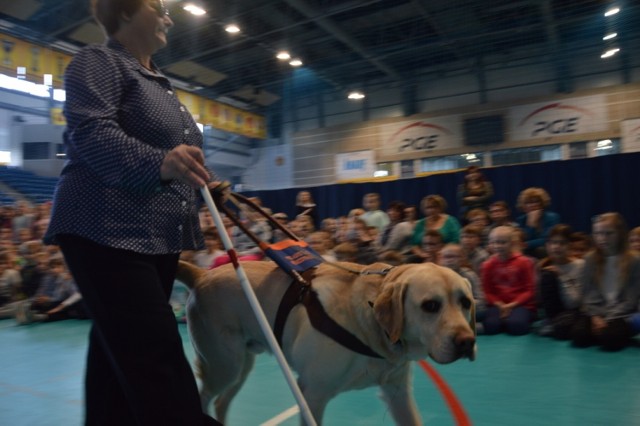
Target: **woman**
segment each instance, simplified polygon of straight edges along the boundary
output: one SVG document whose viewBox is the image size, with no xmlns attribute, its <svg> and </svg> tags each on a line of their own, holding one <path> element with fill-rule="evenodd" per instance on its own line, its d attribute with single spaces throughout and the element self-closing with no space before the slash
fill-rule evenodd
<svg viewBox="0 0 640 426">
<path fill-rule="evenodd" d="M 413 225 L 405 220 L 405 211 L 406 205 L 400 201 L 392 201 L 387 208 L 387 212 L 390 222 L 378 236 L 379 252 L 381 256 L 390 251 L 400 254 L 403 258 L 411 253 L 411 239 L 413 231 Z"/>
<path fill-rule="evenodd" d="M 311 193 L 308 191 L 299 191 L 296 197 L 296 217 L 304 215 L 304 216 L 310 216 L 314 229 L 317 225 L 317 207 L 313 200 Z"/>
<path fill-rule="evenodd" d="M 484 176 L 476 165 L 468 167 L 464 176 L 464 182 L 458 186 L 457 192 L 460 209 L 460 219 L 465 220 L 467 212 L 473 209 L 479 208 L 484 210 L 488 210 L 488 203 L 494 193 L 492 185 Z"/>
<path fill-rule="evenodd" d="M 415 262 L 420 263 L 429 258 L 428 253 L 423 250 L 423 239 L 428 231 L 438 231 L 442 236 L 442 244 L 455 243 L 459 243 L 460 224 L 456 218 L 445 213 L 447 204 L 443 197 L 439 195 L 428 195 L 422 199 L 420 205 L 421 209 L 426 217 L 417 221 L 415 225 L 411 241 L 413 255 L 410 257 L 409 262 Z"/>
<path fill-rule="evenodd" d="M 597 344 L 606 350 L 613 351 L 619 350 L 629 345 L 633 334 L 639 331 L 633 327 L 638 323 L 638 309 L 640 301 L 640 256 L 628 248 L 628 231 L 624 220 L 620 214 L 612 212 L 603 214 L 595 218 L 593 225 L 593 237 L 596 248 L 586 256 L 582 283 L 583 289 L 582 312 L 572 331 L 573 344 L 579 348 Z"/>
<path fill-rule="evenodd" d="M 526 233 L 525 247 L 525 254 L 531 256 L 541 259 L 546 257 L 545 246 L 545 242 L 552 227 L 560 223 L 560 218 L 558 214 L 548 210 L 551 200 L 547 192 L 541 188 L 532 187 L 524 190 L 519 194 L 517 204 L 519 209 L 525 213 L 517 218 L 517 222 L 519 227 Z"/>
<path fill-rule="evenodd" d="M 218 424 L 202 413 L 196 382 L 183 350 L 182 342 L 169 301 L 180 251 L 204 248 L 199 222 L 195 189 L 209 184 L 210 176 L 204 165 L 203 140 L 194 120 L 177 98 L 169 81 L 152 62 L 151 55 L 167 44 L 167 33 L 173 24 L 162 0 L 93 0 L 93 14 L 108 36 L 107 44 L 88 46 L 76 54 L 65 74 L 66 103 L 64 112 L 68 125 L 64 137 L 68 161 L 63 170 L 55 192 L 52 214 L 45 240 L 47 244 L 59 244 L 93 320 L 87 359 L 85 397 L 85 424 L 192 425 Z"/>
</svg>

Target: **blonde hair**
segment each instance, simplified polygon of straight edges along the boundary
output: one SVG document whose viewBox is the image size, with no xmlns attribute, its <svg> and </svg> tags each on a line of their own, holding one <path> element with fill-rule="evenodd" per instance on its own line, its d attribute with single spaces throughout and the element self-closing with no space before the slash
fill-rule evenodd
<svg viewBox="0 0 640 426">
<path fill-rule="evenodd" d="M 517 202 L 517 206 L 520 210 L 524 211 L 524 206 L 527 201 L 532 199 L 539 200 L 543 208 L 547 208 L 551 203 L 551 199 L 547 192 L 544 189 L 536 187 L 530 187 L 520 192 Z"/>
</svg>

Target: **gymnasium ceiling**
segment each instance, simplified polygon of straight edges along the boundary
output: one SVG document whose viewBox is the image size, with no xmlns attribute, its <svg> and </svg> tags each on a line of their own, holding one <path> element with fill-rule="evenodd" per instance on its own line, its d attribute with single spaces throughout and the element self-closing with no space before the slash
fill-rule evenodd
<svg viewBox="0 0 640 426">
<path fill-rule="evenodd" d="M 303 61 L 304 66 L 323 86 L 340 91 L 361 87 L 366 83 L 401 85 L 428 73 L 477 72 L 483 68 L 512 62 L 527 63 L 548 62 L 554 68 L 560 92 L 567 76 L 564 58 L 577 55 L 599 55 L 606 49 L 602 37 L 610 28 L 620 33 L 616 41 L 622 49 L 618 59 L 621 71 L 630 66 L 624 44 L 637 45 L 640 32 L 640 9 L 637 1 L 617 2 L 623 10 L 614 18 L 605 18 L 602 13 L 614 2 L 602 0 L 341 0 L 193 0 L 209 12 L 198 18 L 183 10 L 186 1 L 166 0 L 175 24 L 169 35 L 169 47 L 159 52 L 155 59 L 164 72 L 187 84 L 205 97 L 236 102 L 241 106 L 259 111 L 279 100 L 292 69 L 288 63 L 275 59 L 276 52 L 284 48 Z M 43 43 L 75 47 L 102 40 L 102 35 L 89 14 L 88 0 L 0 0 L 0 32 Z M 228 34 L 224 29 L 228 23 L 236 23 L 242 30 L 237 34 Z"/>
</svg>

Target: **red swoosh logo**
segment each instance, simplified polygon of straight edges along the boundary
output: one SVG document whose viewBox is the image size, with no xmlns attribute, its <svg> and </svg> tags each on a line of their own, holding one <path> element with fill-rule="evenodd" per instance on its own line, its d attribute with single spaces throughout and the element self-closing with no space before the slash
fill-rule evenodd
<svg viewBox="0 0 640 426">
<path fill-rule="evenodd" d="M 527 120 L 537 114 L 546 110 L 555 109 L 561 109 L 572 110 L 580 112 L 588 115 L 593 116 L 593 112 L 589 111 L 589 110 L 578 107 L 566 105 L 559 103 L 553 103 L 542 107 L 534 111 L 525 117 L 519 124 L 519 126 L 523 126 Z"/>
<path fill-rule="evenodd" d="M 452 133 L 447 129 L 441 126 L 436 125 L 427 123 L 420 122 L 416 122 L 402 128 L 395 133 L 390 139 L 390 140 L 394 140 L 398 135 L 408 129 L 416 127 L 431 128 L 435 129 L 443 133 L 450 134 Z"/>
</svg>

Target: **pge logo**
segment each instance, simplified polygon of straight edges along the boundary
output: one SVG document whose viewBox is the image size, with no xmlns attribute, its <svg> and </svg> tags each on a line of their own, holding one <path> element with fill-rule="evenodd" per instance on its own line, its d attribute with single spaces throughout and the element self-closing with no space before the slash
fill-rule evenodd
<svg viewBox="0 0 640 426">
<path fill-rule="evenodd" d="M 398 146 L 398 152 L 415 151 L 429 151 L 437 148 L 441 140 L 444 135 L 449 135 L 452 133 L 446 128 L 435 124 L 420 122 L 416 122 L 402 128 L 395 133 L 389 140 L 392 146 Z"/>
<path fill-rule="evenodd" d="M 539 137 L 566 134 L 577 132 L 581 123 L 586 116 L 593 116 L 592 112 L 586 109 L 570 105 L 565 105 L 561 103 L 553 103 L 537 109 L 528 115 L 520 122 L 520 126 L 526 125 L 528 121 L 536 116 L 543 116 L 533 123 L 533 128 L 530 135 L 532 137 Z M 567 114 L 568 111 L 571 115 Z"/>
</svg>

